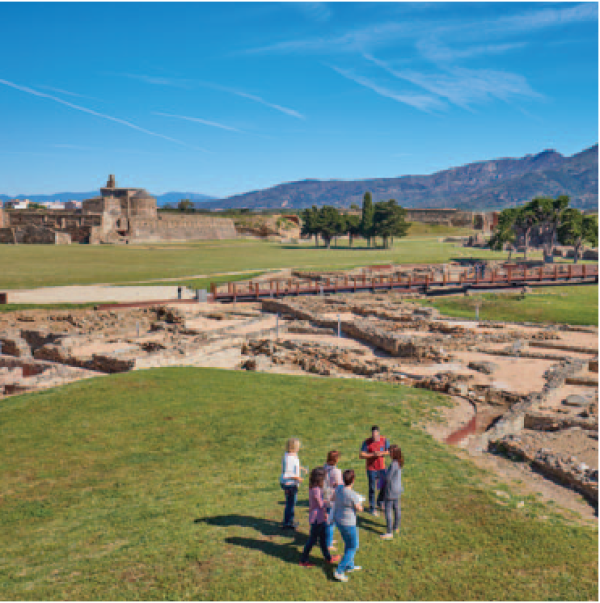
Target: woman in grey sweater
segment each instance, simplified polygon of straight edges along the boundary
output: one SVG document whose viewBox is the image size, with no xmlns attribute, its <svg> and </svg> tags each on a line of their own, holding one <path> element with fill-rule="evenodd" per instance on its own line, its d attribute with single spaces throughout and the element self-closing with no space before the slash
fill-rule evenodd
<svg viewBox="0 0 600 603">
<path fill-rule="evenodd" d="M 393 531 L 399 534 L 401 516 L 400 499 L 403 491 L 401 475 L 404 461 L 400 447 L 396 446 L 390 446 L 390 453 L 392 462 L 387 471 L 384 497 L 385 503 L 385 511 L 387 530 L 385 534 L 381 535 L 381 538 L 387 540 L 393 538 Z"/>
</svg>

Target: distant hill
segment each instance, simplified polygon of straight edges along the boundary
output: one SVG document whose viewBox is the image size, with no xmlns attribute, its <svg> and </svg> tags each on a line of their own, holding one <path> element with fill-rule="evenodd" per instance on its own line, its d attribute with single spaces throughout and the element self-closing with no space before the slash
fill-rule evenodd
<svg viewBox="0 0 600 603">
<path fill-rule="evenodd" d="M 598 144 L 568 158 L 553 150 L 547 150 L 535 155 L 527 155 L 521 158 L 506 158 L 474 163 L 423 176 L 409 176 L 349 181 L 311 179 L 281 184 L 270 188 L 203 203 L 201 207 L 209 209 L 242 208 L 294 209 L 326 204 L 346 208 L 352 203 L 360 204 L 365 191 L 371 191 L 374 200 L 394 198 L 404 207 L 453 207 L 469 210 L 493 210 L 518 205 L 541 195 L 556 196 L 563 193 L 570 196 L 573 206 L 585 209 L 596 209 L 598 201 Z"/>
<path fill-rule="evenodd" d="M 370 191 L 375 201 L 393 198 L 404 207 L 422 207 L 437 208 L 452 207 L 468 210 L 488 211 L 518 205 L 542 195 L 555 197 L 561 194 L 570 195 L 573 206 L 583 209 L 598 209 L 598 144 L 567 158 L 554 150 L 547 150 L 535 155 L 527 155 L 521 158 L 506 158 L 477 162 L 427 175 L 359 180 L 320 180 L 310 179 L 287 183 L 222 199 L 215 199 L 204 194 L 188 192 L 170 192 L 156 197 L 159 206 L 189 198 L 197 208 L 212 209 L 246 208 L 253 209 L 296 209 L 327 204 L 347 208 L 353 203 L 361 204 L 365 191 Z M 99 190 L 85 193 L 68 192 L 44 195 L 20 195 L 15 198 L 28 198 L 33 201 L 82 200 L 99 195 Z M 0 195 L 0 200 L 4 201 L 15 197 Z"/>
<path fill-rule="evenodd" d="M 2 202 L 14 199 L 28 199 L 33 202 L 52 201 L 85 200 L 100 195 L 100 191 L 92 191 L 88 192 L 67 192 L 50 194 L 32 195 L 21 194 L 16 196 L 0 195 L 0 201 Z M 198 193 L 184 192 L 169 192 L 162 195 L 156 195 L 158 205 L 163 206 L 169 203 L 176 203 L 183 199 L 188 199 L 194 202 L 202 202 L 216 199 L 213 197 Z"/>
<path fill-rule="evenodd" d="M 190 192 L 169 192 L 162 195 L 157 196 L 157 202 L 159 206 L 171 203 L 177 204 L 181 199 L 187 199 L 195 203 L 199 203 L 202 208 L 204 203 L 204 202 L 213 200 L 216 198 L 202 194 Z"/>
</svg>

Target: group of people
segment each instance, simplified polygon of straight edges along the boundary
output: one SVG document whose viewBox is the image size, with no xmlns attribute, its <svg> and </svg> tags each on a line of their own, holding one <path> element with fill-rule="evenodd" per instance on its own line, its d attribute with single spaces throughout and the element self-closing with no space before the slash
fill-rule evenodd
<svg viewBox="0 0 600 603">
<path fill-rule="evenodd" d="M 325 465 L 312 470 L 309 477 L 309 512 L 310 534 L 300 560 L 300 566 L 312 567 L 308 556 L 317 542 L 327 563 L 338 564 L 334 576 L 338 581 L 348 582 L 347 573 L 363 569 L 353 563 L 359 544 L 359 537 L 356 517 L 363 509 L 364 498 L 354 491 L 355 473 L 353 469 L 348 469 L 343 472 L 337 467 L 340 457 L 339 451 L 329 451 Z M 362 443 L 359 457 L 365 460 L 369 487 L 369 512 L 376 517 L 381 510 L 385 512 L 387 530 L 380 538 L 388 540 L 400 532 L 402 482 L 401 475 L 404 462 L 400 446 L 390 445 L 388 439 L 382 436 L 378 426 L 373 426 L 371 436 Z M 280 482 L 286 501 L 282 528 L 295 530 L 299 525 L 295 520 L 295 508 L 299 486 L 303 482 L 302 472 L 309 472 L 299 464 L 300 441 L 296 438 L 289 438 L 282 462 Z M 336 526 L 345 544 L 344 555 L 331 555 L 335 551 L 334 530 Z M 391 462 L 387 469 L 385 459 L 389 455 Z"/>
</svg>

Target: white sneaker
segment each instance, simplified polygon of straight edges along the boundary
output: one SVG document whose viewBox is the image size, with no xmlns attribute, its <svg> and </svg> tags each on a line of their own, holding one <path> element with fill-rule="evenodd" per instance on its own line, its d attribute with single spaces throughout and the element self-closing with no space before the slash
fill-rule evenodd
<svg viewBox="0 0 600 603">
<path fill-rule="evenodd" d="M 345 574 L 336 572 L 335 571 L 333 575 L 336 580 L 343 582 L 348 582 L 348 578 Z"/>
<path fill-rule="evenodd" d="M 389 540 L 393 539 L 393 534 L 389 533 L 385 533 L 387 534 L 380 535 L 380 538 L 385 540 Z"/>
<path fill-rule="evenodd" d="M 362 570 L 362 567 L 360 566 L 353 566 L 355 567 L 346 570 L 347 573 L 354 572 L 354 571 L 358 571 Z"/>
</svg>

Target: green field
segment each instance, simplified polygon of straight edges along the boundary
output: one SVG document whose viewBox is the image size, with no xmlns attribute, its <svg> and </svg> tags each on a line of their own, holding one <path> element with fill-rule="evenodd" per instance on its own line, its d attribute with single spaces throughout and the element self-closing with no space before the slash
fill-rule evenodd
<svg viewBox="0 0 600 603">
<path fill-rule="evenodd" d="M 596 526 L 571 525 L 531 496 L 502 498 L 495 493 L 505 485 L 485 486 L 485 474 L 412 425 L 432 414 L 446 399 L 432 392 L 364 381 L 299 377 L 189 368 L 171 368 L 96 378 L 56 389 L 7 399 L 0 408 L 0 594 L 7 600 L 552 600 L 597 600 L 598 543 Z M 405 456 L 402 537 L 383 543 L 378 536 L 384 531 L 382 518 L 359 517 L 360 545 L 356 560 L 365 570 L 350 576 L 349 584 L 335 582 L 316 549 L 311 556 L 318 566 L 307 570 L 297 565 L 307 533 L 307 488 L 301 487 L 298 506 L 300 529 L 296 536 L 280 531 L 284 498 L 277 482 L 285 439 L 293 435 L 302 439 L 301 462 L 311 468 L 323 462 L 329 449 L 342 451 L 341 468 L 355 468 L 359 493 L 367 494 L 363 462 L 358 459 L 359 446 L 375 421 L 392 441 L 401 445 Z"/>
<path fill-rule="evenodd" d="M 247 239 L 174 244 L 130 245 L 81 245 L 61 246 L 39 245 L 0 245 L 0 290 L 77 284 L 120 283 L 175 277 L 184 277 L 240 271 L 263 271 L 268 269 L 298 267 L 339 268 L 373 264 L 402 263 L 439 263 L 462 258 L 505 258 L 507 254 L 485 250 L 463 248 L 453 243 L 439 243 L 441 237 L 425 236 L 399 239 L 391 250 L 355 247 L 351 249 L 345 244 L 328 250 L 322 247 L 318 249 L 309 244 L 291 245 Z"/>
<path fill-rule="evenodd" d="M 450 316 L 469 318 L 475 318 L 477 305 L 479 308 L 479 317 L 484 320 L 526 322 L 557 323 L 579 325 L 598 325 L 598 285 L 588 285 L 584 286 L 559 286 L 534 288 L 532 292 L 523 296 L 517 292 L 479 294 L 470 297 L 456 296 L 435 298 L 419 301 L 425 305 L 434 306 L 444 314 Z"/>
</svg>

